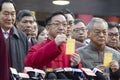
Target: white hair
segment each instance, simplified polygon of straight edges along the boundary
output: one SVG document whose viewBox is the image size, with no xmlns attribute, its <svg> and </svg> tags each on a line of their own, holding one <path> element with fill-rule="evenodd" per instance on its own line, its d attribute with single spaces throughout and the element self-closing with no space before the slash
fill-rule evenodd
<svg viewBox="0 0 120 80">
<path fill-rule="evenodd" d="M 107 22 L 103 19 L 98 17 L 93 17 L 90 22 L 89 22 L 87 26 L 89 32 L 91 30 L 93 26 L 97 23 L 104 23 L 106 26 L 107 28 L 108 26 Z"/>
</svg>

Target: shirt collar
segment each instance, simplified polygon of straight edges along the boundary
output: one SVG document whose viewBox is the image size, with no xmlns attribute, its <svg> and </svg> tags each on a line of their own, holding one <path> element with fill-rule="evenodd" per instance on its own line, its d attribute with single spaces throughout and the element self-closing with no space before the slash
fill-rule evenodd
<svg viewBox="0 0 120 80">
<path fill-rule="evenodd" d="M 90 48 L 94 51 L 103 51 L 104 50 L 106 46 L 102 48 L 98 49 L 91 43 L 91 42 L 87 45 L 91 47 Z"/>
<path fill-rule="evenodd" d="M 12 35 L 16 37 L 16 38 L 20 38 L 19 33 L 20 31 L 15 27 L 11 28 L 13 29 L 13 31 Z M 5 33 L 5 31 L 1 26 L 1 29 L 2 33 Z M 11 30 L 10 28 L 7 32 L 9 34 Z M 23 31 L 22 33 L 24 34 Z"/>
<path fill-rule="evenodd" d="M 8 33 L 9 34 L 10 33 L 10 29 L 6 31 L 2 28 L 1 29 L 3 33 Z"/>
</svg>

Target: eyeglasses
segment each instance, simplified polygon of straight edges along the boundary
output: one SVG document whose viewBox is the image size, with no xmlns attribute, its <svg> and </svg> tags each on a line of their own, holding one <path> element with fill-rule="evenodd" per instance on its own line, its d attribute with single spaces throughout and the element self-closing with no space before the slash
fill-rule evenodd
<svg viewBox="0 0 120 80">
<path fill-rule="evenodd" d="M 117 33 L 108 33 L 108 36 L 113 37 L 113 36 L 118 37 L 120 35 Z"/>
<path fill-rule="evenodd" d="M 80 31 L 85 32 L 87 30 L 84 28 L 80 29 L 73 29 L 74 32 L 79 32 Z"/>
<path fill-rule="evenodd" d="M 52 23 L 47 25 L 52 25 L 56 27 L 60 27 L 61 25 L 66 28 L 67 28 L 68 24 L 64 23 L 63 24 L 61 23 Z"/>
</svg>

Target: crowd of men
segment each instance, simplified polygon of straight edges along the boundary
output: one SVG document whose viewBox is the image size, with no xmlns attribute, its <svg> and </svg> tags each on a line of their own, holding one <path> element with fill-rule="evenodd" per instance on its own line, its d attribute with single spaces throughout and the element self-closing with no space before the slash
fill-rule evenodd
<svg viewBox="0 0 120 80">
<path fill-rule="evenodd" d="M 22 10 L 20 10 L 17 14 L 16 12 L 16 8 L 14 2 L 10 0 L 3 0 L 0 5 L 0 65 L 0 80 L 13 80 L 18 77 L 14 76 L 14 72 L 12 68 L 17 69 L 15 70 L 19 73 L 24 73 L 29 74 L 29 78 L 31 78 L 30 71 L 34 73 L 34 77 L 36 71 L 41 72 L 45 75 L 43 76 L 37 75 L 39 78 L 32 77 L 33 80 L 51 79 L 51 80 L 55 79 L 55 80 L 59 79 L 64 80 L 119 80 L 120 78 L 120 71 L 119 67 L 120 61 L 120 51 L 119 30 L 119 26 L 117 23 L 113 22 L 107 22 L 103 19 L 98 17 L 93 17 L 90 22 L 86 24 L 80 19 L 75 19 L 74 14 L 67 9 L 63 9 L 55 12 L 49 15 L 45 20 L 45 26 L 43 27 L 39 25 L 38 24 L 35 15 L 33 15 L 31 11 L 26 9 Z M 73 55 L 67 55 L 66 52 L 66 43 L 67 39 L 75 39 L 75 49 L 74 53 L 71 54 Z M 91 77 L 88 77 L 83 68 L 87 68 L 91 70 L 95 75 Z M 111 58 L 111 60 L 107 66 L 104 65 L 105 59 L 105 54 L 109 55 L 106 57 Z M 105 73 L 110 75 L 105 76 Z M 109 56 L 112 55 L 112 57 Z M 38 69 L 40 70 L 35 70 Z M 45 71 L 46 73 L 43 72 Z"/>
</svg>

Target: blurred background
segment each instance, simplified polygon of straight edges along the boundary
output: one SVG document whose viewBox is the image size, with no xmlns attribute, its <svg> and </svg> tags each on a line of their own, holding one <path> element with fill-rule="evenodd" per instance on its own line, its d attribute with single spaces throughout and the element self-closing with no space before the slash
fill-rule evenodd
<svg viewBox="0 0 120 80">
<path fill-rule="evenodd" d="M 66 8 L 70 9 L 70 11 L 72 11 L 75 15 L 76 18 L 80 18 L 86 22 L 86 24 L 88 23 L 91 18 L 95 16 L 104 18 L 105 20 L 110 21 L 116 22 L 119 23 L 120 21 L 120 0 L 66 0 L 70 2 L 68 5 L 56 5 L 52 3 L 54 1 L 52 0 L 12 0 L 15 2 L 17 10 L 18 11 L 22 9 L 27 9 L 32 10 L 34 15 L 36 16 L 39 23 L 42 24 L 44 24 L 41 22 L 43 22 L 47 15 L 55 11 L 60 10 Z"/>
</svg>

